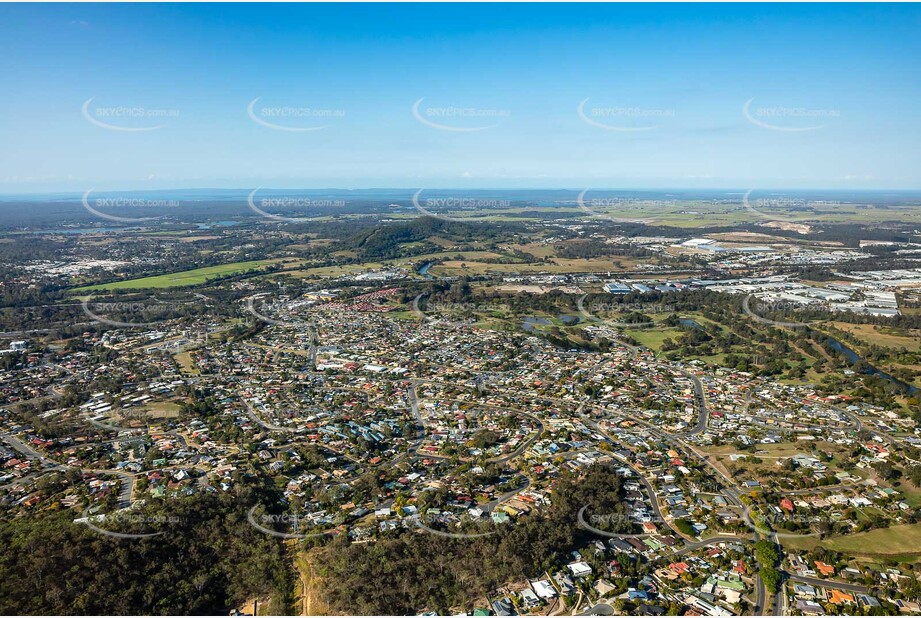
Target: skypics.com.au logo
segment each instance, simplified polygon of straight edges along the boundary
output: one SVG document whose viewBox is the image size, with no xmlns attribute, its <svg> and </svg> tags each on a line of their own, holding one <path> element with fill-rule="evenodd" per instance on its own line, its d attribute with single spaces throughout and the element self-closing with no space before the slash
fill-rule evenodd
<svg viewBox="0 0 921 618">
<path fill-rule="evenodd" d="M 747 121 L 760 128 L 782 132 L 803 132 L 819 130 L 827 126 L 827 121 L 840 118 L 842 114 L 838 109 L 815 109 L 800 107 L 772 106 L 751 108 L 756 98 L 752 97 L 745 102 L 742 107 L 742 112 Z"/>
<path fill-rule="evenodd" d="M 151 328 L 169 320 L 187 316 L 198 315 L 212 307 L 213 299 L 198 293 L 183 293 L 175 291 L 166 293 L 171 297 L 167 299 L 160 299 L 156 295 L 139 292 L 116 298 L 111 297 L 98 301 L 95 294 L 90 294 L 81 301 L 81 308 L 85 316 L 97 323 L 116 328 Z"/>
<path fill-rule="evenodd" d="M 83 517 L 75 520 L 75 523 L 82 524 L 94 532 L 106 536 L 119 539 L 142 539 L 160 536 L 165 533 L 168 528 L 174 527 L 181 522 L 177 516 L 151 515 L 126 509 L 107 514 L 90 515 L 88 510 L 83 512 Z"/>
<path fill-rule="evenodd" d="M 751 198 L 754 189 L 749 189 L 742 197 L 742 204 L 745 209 L 758 217 L 766 220 L 796 223 L 805 217 L 821 209 L 839 207 L 843 204 L 839 201 L 810 199 L 780 195 L 772 195 L 767 197 Z"/>
<path fill-rule="evenodd" d="M 415 101 L 411 109 L 413 117 L 420 123 L 428 127 L 447 132 L 477 132 L 497 127 L 500 121 L 506 119 L 511 116 L 511 111 L 503 109 L 447 106 L 439 107 L 422 107 L 425 96 Z M 491 124 L 482 124 L 486 121 Z"/>
<path fill-rule="evenodd" d="M 261 189 L 257 188 L 249 193 L 247 199 L 247 206 L 254 212 L 270 221 L 279 222 L 301 223 L 310 220 L 310 216 L 298 217 L 276 214 L 280 212 L 293 211 L 302 212 L 306 215 L 318 216 L 324 211 L 337 210 L 341 211 L 347 204 L 346 200 L 336 199 L 299 197 L 288 196 L 259 198 L 257 206 L 256 194 Z"/>
<path fill-rule="evenodd" d="M 658 303 L 635 303 L 627 302 L 619 303 L 613 302 L 609 303 L 594 301 L 586 305 L 584 300 L 589 295 L 585 294 L 577 299 L 576 304 L 579 312 L 587 322 L 595 322 L 610 326 L 622 328 L 645 328 L 657 325 L 653 320 L 617 321 L 597 317 L 599 313 L 645 314 L 650 313 L 674 313 L 675 309 L 674 305 Z"/>
<path fill-rule="evenodd" d="M 674 118 L 676 114 L 674 109 L 649 108 L 634 106 L 622 106 L 608 107 L 596 106 L 586 109 L 589 98 L 584 98 L 577 107 L 577 114 L 582 121 L 589 125 L 609 131 L 618 132 L 641 132 L 659 129 L 661 120 Z"/>
<path fill-rule="evenodd" d="M 247 512 L 247 520 L 249 524 L 261 533 L 283 539 L 306 539 L 332 535 L 336 532 L 329 530 L 316 530 L 317 523 L 316 518 L 310 516 L 287 513 L 274 514 L 270 513 L 263 513 L 256 517 L 256 511 L 260 505 L 255 505 Z M 289 532 L 279 531 L 279 526 L 292 531 Z M 301 529 L 307 530 L 302 533 Z"/>
<path fill-rule="evenodd" d="M 640 214 L 647 213 L 658 208 L 675 206 L 676 202 L 669 200 L 649 200 L 619 197 L 597 197 L 586 200 L 586 195 L 590 189 L 585 189 L 576 197 L 576 204 L 584 212 L 594 218 L 604 219 L 621 224 L 650 224 L 655 220 L 647 217 L 637 218 L 622 217 L 611 212 L 621 213 L 628 211 L 634 211 Z"/>
<path fill-rule="evenodd" d="M 415 296 L 412 305 L 413 311 L 421 321 L 430 326 L 440 325 L 447 326 L 469 326 L 476 320 L 478 315 L 505 312 L 508 308 L 502 305 L 484 304 L 469 302 L 457 303 L 453 302 L 433 301 L 422 302 L 428 295 L 427 291 Z"/>
<path fill-rule="evenodd" d="M 814 514 L 765 512 L 752 506 L 746 506 L 743 512 L 743 519 L 748 527 L 759 534 L 769 538 L 773 535 L 781 539 L 791 539 L 815 537 L 819 537 L 830 530 L 833 523 L 832 519 L 822 514 Z"/>
<path fill-rule="evenodd" d="M 167 213 L 179 208 L 181 204 L 179 200 L 142 198 L 135 195 L 114 195 L 108 194 L 104 197 L 91 198 L 94 189 L 89 189 L 83 195 L 81 201 L 82 206 L 91 214 L 100 218 L 115 222 L 132 224 L 150 222 L 168 217 Z"/>
<path fill-rule="evenodd" d="M 437 529 L 430 526 L 429 523 L 434 523 L 432 520 L 427 523 L 420 518 L 417 522 L 418 528 L 427 533 L 437 536 L 454 539 L 471 539 L 484 537 L 494 535 L 498 533 L 498 529 L 489 530 L 481 532 L 451 532 Z M 471 523 L 470 526 L 475 525 Z"/>
<path fill-rule="evenodd" d="M 301 319 L 297 314 L 303 307 L 294 301 L 278 298 L 267 292 L 262 292 L 244 298 L 244 307 L 247 313 L 261 321 L 272 325 L 297 328 L 313 328 L 312 323 Z M 279 317 L 271 317 L 275 314 Z"/>
<path fill-rule="evenodd" d="M 262 97 L 260 96 L 250 101 L 246 108 L 247 116 L 259 126 L 278 131 L 299 133 L 319 131 L 330 127 L 332 123 L 346 117 L 346 111 L 341 109 L 319 108 L 304 106 L 256 106 Z"/>
<path fill-rule="evenodd" d="M 82 115 L 91 124 L 111 131 L 126 132 L 147 132 L 157 130 L 168 126 L 168 120 L 177 119 L 180 115 L 179 109 L 149 108 L 141 106 L 105 106 L 93 105 L 94 96 L 85 101 L 81 108 Z"/>
<path fill-rule="evenodd" d="M 420 189 L 412 196 L 412 206 L 423 215 L 451 222 L 473 222 L 490 220 L 496 214 L 487 214 L 481 215 L 473 214 L 469 217 L 453 216 L 443 213 L 473 212 L 507 209 L 511 207 L 511 201 L 506 199 L 492 198 L 482 198 L 466 196 L 435 197 L 420 200 L 421 195 L 425 189 Z"/>
<path fill-rule="evenodd" d="M 784 321 L 767 318 L 760 314 L 764 313 L 768 314 L 773 313 L 786 313 L 802 308 L 802 304 L 776 299 L 766 299 L 757 297 L 755 294 L 749 294 L 744 299 L 742 305 L 743 313 L 757 322 L 779 327 L 794 328 L 799 328 L 808 327 L 809 325 L 805 323 L 794 321 Z"/>
</svg>

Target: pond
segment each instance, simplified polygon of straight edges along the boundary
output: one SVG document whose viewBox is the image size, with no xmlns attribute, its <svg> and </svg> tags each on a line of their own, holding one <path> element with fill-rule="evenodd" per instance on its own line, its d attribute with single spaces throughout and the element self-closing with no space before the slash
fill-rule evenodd
<svg viewBox="0 0 921 618">
<path fill-rule="evenodd" d="M 536 330 L 536 326 L 540 325 L 542 326 L 551 325 L 552 323 L 549 319 L 545 318 L 531 316 L 526 318 L 525 318 L 522 324 L 523 329 L 528 332 L 532 332 Z"/>
</svg>

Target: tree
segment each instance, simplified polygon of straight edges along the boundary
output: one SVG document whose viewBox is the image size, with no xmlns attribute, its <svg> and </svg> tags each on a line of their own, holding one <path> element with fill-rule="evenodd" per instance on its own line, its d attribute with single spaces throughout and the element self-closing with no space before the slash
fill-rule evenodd
<svg viewBox="0 0 921 618">
<path fill-rule="evenodd" d="M 771 594 L 775 594 L 779 590 L 782 578 L 780 573 L 775 567 L 762 567 L 759 572 L 760 577 L 766 588 Z"/>
<path fill-rule="evenodd" d="M 779 562 L 780 557 L 776 546 L 772 541 L 761 539 L 755 545 L 755 559 L 764 567 L 775 567 Z"/>
</svg>

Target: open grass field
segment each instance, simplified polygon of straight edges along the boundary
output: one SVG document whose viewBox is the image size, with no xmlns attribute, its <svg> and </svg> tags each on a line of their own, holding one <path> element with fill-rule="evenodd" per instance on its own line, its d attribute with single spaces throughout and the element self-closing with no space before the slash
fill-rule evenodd
<svg viewBox="0 0 921 618">
<path fill-rule="evenodd" d="M 669 328 L 654 327 L 642 329 L 625 329 L 624 332 L 642 345 L 651 349 L 656 352 L 660 351 L 664 340 L 668 338 L 676 339 L 682 336 L 683 332 L 676 328 Z"/>
<path fill-rule="evenodd" d="M 823 540 L 821 544 L 826 548 L 850 554 L 892 556 L 913 554 L 921 556 L 921 524 L 910 524 L 878 529 L 856 534 L 830 538 Z"/>
<path fill-rule="evenodd" d="M 785 550 L 790 551 L 796 550 L 805 552 L 813 550 L 821 544 L 820 539 L 815 536 L 803 536 L 799 537 L 793 536 L 784 536 L 779 539 L 781 544 Z"/>
<path fill-rule="evenodd" d="M 896 489 L 902 493 L 904 501 L 909 504 L 913 508 L 921 508 L 921 488 L 914 487 L 912 483 L 906 480 L 901 483 Z"/>
<path fill-rule="evenodd" d="M 191 352 L 182 352 L 174 355 L 174 360 L 180 365 L 181 373 L 188 375 L 199 375 L 200 373 L 192 358 Z"/>
<path fill-rule="evenodd" d="M 691 312 L 682 312 L 681 317 L 695 320 L 699 324 L 703 326 L 707 325 L 716 327 L 725 332 L 729 330 L 728 326 L 720 322 L 718 322 L 708 317 L 701 313 Z"/>
<path fill-rule="evenodd" d="M 509 245 L 508 249 L 521 251 L 532 255 L 539 258 L 552 257 L 556 254 L 553 246 L 549 244 L 535 243 L 527 243 L 523 244 Z"/>
<path fill-rule="evenodd" d="M 789 457 L 798 454 L 809 454 L 813 450 L 811 446 L 817 446 L 824 450 L 829 444 L 823 442 L 807 445 L 783 442 L 774 444 L 760 444 L 754 453 L 742 452 L 741 454 L 736 447 L 732 445 L 711 446 L 703 450 L 708 454 L 711 454 L 721 458 L 727 458 L 731 454 L 737 453 L 748 456 L 755 456 L 763 458 L 772 458 L 772 465 L 774 459 Z"/>
<path fill-rule="evenodd" d="M 917 330 L 896 328 L 869 324 L 853 324 L 842 322 L 832 322 L 833 326 L 839 329 L 850 333 L 868 344 L 895 349 L 904 348 L 909 351 L 915 352 L 921 350 L 921 338 Z"/>
<path fill-rule="evenodd" d="M 158 289 L 199 285 L 204 283 L 213 278 L 241 273 L 251 270 L 263 268 L 280 260 L 261 260 L 233 263 L 179 272 L 103 284 L 74 288 L 72 292 L 121 290 L 154 288 Z"/>
</svg>

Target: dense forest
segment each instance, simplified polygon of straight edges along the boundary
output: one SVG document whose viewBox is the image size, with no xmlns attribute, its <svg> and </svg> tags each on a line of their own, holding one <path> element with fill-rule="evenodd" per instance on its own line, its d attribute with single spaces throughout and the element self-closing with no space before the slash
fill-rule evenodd
<svg viewBox="0 0 921 618">
<path fill-rule="evenodd" d="M 404 223 L 394 223 L 366 229 L 342 241 L 338 247 L 343 250 L 356 250 L 362 259 L 391 259 L 407 255 L 404 244 L 427 241 L 432 237 L 436 236 L 461 242 L 492 241 L 502 238 L 514 230 L 514 226 L 507 224 L 500 226 L 481 223 L 466 223 L 447 221 L 426 216 L 417 218 Z M 411 254 L 421 254 L 442 250 L 437 244 L 427 243 L 414 248 Z"/>
<path fill-rule="evenodd" d="M 253 598 L 272 598 L 271 611 L 275 614 L 287 613 L 294 587 L 293 574 L 279 540 L 256 531 L 247 521 L 245 508 L 232 497 L 206 494 L 150 505 L 118 526 L 134 532 L 162 531 L 156 536 L 126 539 L 105 535 L 73 521 L 75 512 L 69 510 L 0 522 L 0 603 L 0 614 L 15 615 L 82 614 L 86 615 L 183 614 L 223 614 Z M 112 528 L 113 524 L 98 523 L 99 527 Z"/>
<path fill-rule="evenodd" d="M 261 533 L 248 523 L 244 503 L 226 495 L 207 494 L 149 504 L 122 518 L 93 524 L 114 532 L 158 535 L 141 538 L 115 538 L 75 522 L 72 509 L 0 522 L 0 541 L 5 549 L 0 558 L 0 612 L 9 615 L 95 614 L 100 615 L 222 614 L 253 599 L 271 599 L 269 610 L 274 614 L 288 613 L 293 601 L 295 571 L 280 540 Z M 565 475 L 554 488 L 552 505 L 499 529 L 495 535 L 466 539 L 451 539 L 408 530 L 369 544 L 351 544 L 346 534 L 319 548 L 318 569 L 329 584 L 323 591 L 331 607 L 344 614 L 411 614 L 422 608 L 447 609 L 479 600 L 498 586 L 558 568 L 570 560 L 569 553 L 587 540 L 577 523 L 577 512 L 587 506 L 587 513 L 607 515 L 612 531 L 629 528 L 620 481 L 613 466 L 599 463 L 580 476 Z"/>
</svg>

